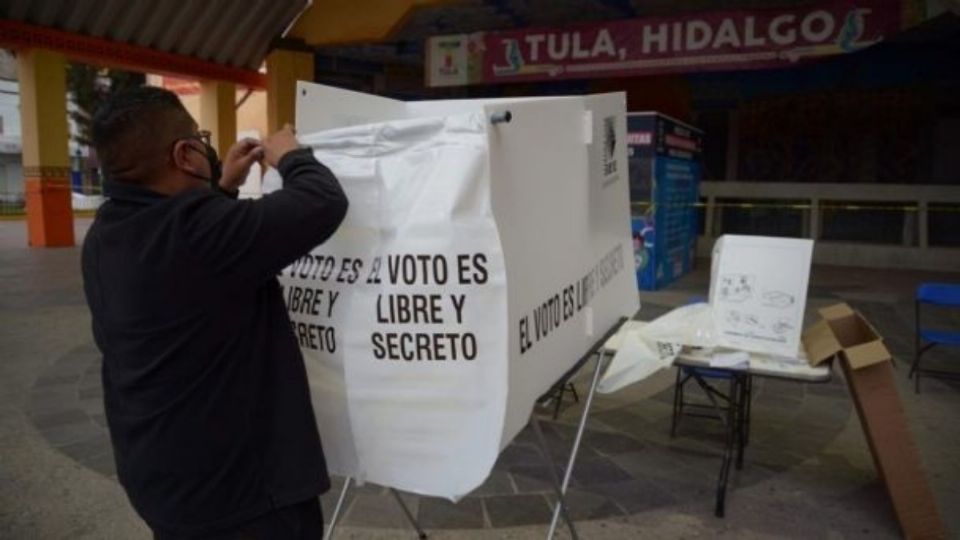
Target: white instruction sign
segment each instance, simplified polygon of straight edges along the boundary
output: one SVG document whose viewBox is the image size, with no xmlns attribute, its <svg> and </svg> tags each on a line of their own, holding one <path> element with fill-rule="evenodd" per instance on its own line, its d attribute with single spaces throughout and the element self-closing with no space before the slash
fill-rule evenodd
<svg viewBox="0 0 960 540">
<path fill-rule="evenodd" d="M 754 236 L 724 235 L 715 243 L 712 256 L 710 299 L 719 344 L 727 347 L 785 356 L 795 356 L 799 350 L 809 279 L 813 245 L 813 240 Z"/>
</svg>

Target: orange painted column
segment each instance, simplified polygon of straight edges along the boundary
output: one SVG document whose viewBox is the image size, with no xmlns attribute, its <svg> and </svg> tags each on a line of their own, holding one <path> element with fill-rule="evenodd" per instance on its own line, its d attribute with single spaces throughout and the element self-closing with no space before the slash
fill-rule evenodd
<svg viewBox="0 0 960 540">
<path fill-rule="evenodd" d="M 22 149 L 28 232 L 28 244 L 33 247 L 50 247 L 73 246 L 75 242 L 70 181 L 67 114 L 66 109 L 66 60 L 62 54 L 40 49 L 30 49 L 18 51 L 18 72 L 21 106 Z"/>
<path fill-rule="evenodd" d="M 236 143 L 237 139 L 236 86 L 232 83 L 228 83 L 217 81 L 202 81 L 199 112 L 199 126 L 212 132 L 212 144 L 222 158 L 226 156 L 228 150 Z"/>
<path fill-rule="evenodd" d="M 312 53 L 307 52 L 276 49 L 269 54 L 266 59 L 267 75 L 267 117 L 268 131 L 272 133 L 282 128 L 285 123 L 295 124 L 296 84 L 298 80 L 313 82 L 314 78 L 314 57 Z"/>
</svg>

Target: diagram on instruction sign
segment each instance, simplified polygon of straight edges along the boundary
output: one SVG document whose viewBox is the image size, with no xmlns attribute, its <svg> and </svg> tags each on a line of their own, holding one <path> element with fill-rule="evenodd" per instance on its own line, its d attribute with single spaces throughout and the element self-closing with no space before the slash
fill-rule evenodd
<svg viewBox="0 0 960 540">
<path fill-rule="evenodd" d="M 763 292 L 762 298 L 764 306 L 780 308 L 788 308 L 792 306 L 797 302 L 794 296 L 786 292 L 775 290 Z"/>
<path fill-rule="evenodd" d="M 745 329 L 750 329 L 752 330 L 761 329 L 765 326 L 756 315 L 751 313 L 743 313 L 737 310 L 731 310 L 727 312 L 726 319 L 727 322 L 730 326 Z"/>
<path fill-rule="evenodd" d="M 755 276 L 743 274 L 727 274 L 721 276 L 721 280 L 719 293 L 722 301 L 735 303 L 744 302 L 752 298 L 754 289 Z"/>
<path fill-rule="evenodd" d="M 785 334 L 795 329 L 796 327 L 791 320 L 787 319 L 778 319 L 771 328 L 776 334 Z"/>
</svg>

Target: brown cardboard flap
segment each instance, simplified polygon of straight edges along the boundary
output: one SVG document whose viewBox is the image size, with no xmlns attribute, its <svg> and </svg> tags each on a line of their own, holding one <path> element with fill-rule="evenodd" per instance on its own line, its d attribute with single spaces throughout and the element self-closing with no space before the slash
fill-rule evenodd
<svg viewBox="0 0 960 540">
<path fill-rule="evenodd" d="M 854 370 L 858 369 L 878 363 L 884 362 L 891 359 L 891 354 L 881 340 L 877 340 L 844 349 L 844 354 Z"/>
<path fill-rule="evenodd" d="M 807 354 L 808 361 L 811 365 L 815 366 L 820 364 L 831 358 L 839 352 L 842 348 L 839 342 L 834 335 L 832 330 L 826 320 L 820 320 L 803 332 L 802 341 Z"/>
<path fill-rule="evenodd" d="M 855 314 L 854 310 L 846 303 L 839 303 L 820 309 L 819 312 L 824 319 L 831 320 L 851 316 Z"/>
<path fill-rule="evenodd" d="M 861 313 L 857 312 L 858 317 L 869 331 L 878 339 L 882 339 L 882 337 L 878 330 L 874 327 L 872 323 L 864 317 Z"/>
<path fill-rule="evenodd" d="M 803 333 L 802 340 L 810 363 L 815 366 L 838 354 L 880 477 L 884 482 L 905 537 L 909 539 L 941 539 L 946 537 L 946 532 L 922 468 L 897 391 L 891 361 L 891 355 L 877 331 L 865 318 L 846 304 L 837 304 L 819 310 L 822 318 Z"/>
<path fill-rule="evenodd" d="M 828 324 L 832 330 L 835 337 L 842 347 L 848 348 L 878 340 L 879 336 L 860 314 L 854 313 L 848 316 L 828 320 Z"/>
<path fill-rule="evenodd" d="M 815 366 L 842 352 L 853 369 L 858 369 L 878 363 L 890 360 L 892 356 L 883 344 L 882 339 L 873 326 L 860 314 L 845 303 L 841 303 L 819 309 L 822 319 L 805 331 L 802 339 L 810 364 Z"/>
<path fill-rule="evenodd" d="M 828 306 L 820 310 L 820 316 L 834 324 L 833 320 L 841 324 L 846 320 L 855 320 L 857 323 L 847 323 L 856 325 L 854 332 L 858 337 L 846 336 L 847 338 L 861 343 L 875 339 L 880 335 L 870 322 L 861 314 L 846 303 L 841 303 Z M 851 345 L 844 344 L 845 348 Z M 843 337 L 840 338 L 842 343 Z"/>
<path fill-rule="evenodd" d="M 879 477 L 885 485 L 904 536 L 908 539 L 945 539 L 947 535 L 932 492 L 928 483 L 897 390 L 891 362 L 880 362 L 858 370 L 853 367 L 848 354 L 844 354 L 840 362 L 870 448 Z M 874 342 L 862 345 L 868 347 L 883 347 L 882 343 Z"/>
</svg>

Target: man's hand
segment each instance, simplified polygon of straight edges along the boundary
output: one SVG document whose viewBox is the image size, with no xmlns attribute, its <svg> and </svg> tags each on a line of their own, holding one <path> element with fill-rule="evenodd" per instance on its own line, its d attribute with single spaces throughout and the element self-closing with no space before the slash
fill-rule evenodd
<svg viewBox="0 0 960 540">
<path fill-rule="evenodd" d="M 290 124 L 286 124 L 282 129 L 266 138 L 263 142 L 264 156 L 267 164 L 275 169 L 282 157 L 287 153 L 300 147 L 295 135 L 295 130 Z"/>
<path fill-rule="evenodd" d="M 259 141 L 247 138 L 236 143 L 229 149 L 223 160 L 223 173 L 218 185 L 227 192 L 236 192 L 246 179 L 252 164 L 263 158 L 264 152 L 263 147 Z"/>
</svg>

